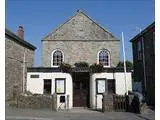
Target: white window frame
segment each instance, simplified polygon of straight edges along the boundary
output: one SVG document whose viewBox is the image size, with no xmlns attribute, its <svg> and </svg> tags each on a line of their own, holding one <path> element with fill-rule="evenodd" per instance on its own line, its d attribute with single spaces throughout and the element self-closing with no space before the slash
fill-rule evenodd
<svg viewBox="0 0 160 120">
<path fill-rule="evenodd" d="M 51 56 L 51 67 L 59 67 L 59 65 L 53 65 L 53 56 L 54 52 L 58 51 L 57 50 L 62 52 L 62 64 L 64 61 L 64 52 L 60 49 L 56 49 L 52 51 Z"/>
<path fill-rule="evenodd" d="M 110 67 L 111 59 L 110 60 L 111 56 L 110 51 L 107 49 L 100 49 L 102 50 L 98 51 L 97 56 L 97 64 L 99 64 L 99 53 L 104 50 L 106 50 L 108 54 L 108 64 L 110 65 L 106 65 L 102 67 L 107 67 L 105 68 Z"/>
</svg>

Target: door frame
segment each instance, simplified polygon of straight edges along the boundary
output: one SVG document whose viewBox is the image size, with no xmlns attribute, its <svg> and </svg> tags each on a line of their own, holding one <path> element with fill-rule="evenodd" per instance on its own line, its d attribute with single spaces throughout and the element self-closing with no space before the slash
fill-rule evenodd
<svg viewBox="0 0 160 120">
<path fill-rule="evenodd" d="M 72 72 L 73 88 L 73 107 L 77 107 L 79 106 L 74 106 L 74 101 L 75 103 L 74 98 L 74 81 L 76 81 L 75 78 L 76 74 L 86 74 L 87 78 L 88 76 L 87 81 L 88 79 L 86 86 L 88 88 L 86 92 L 89 94 L 86 94 L 86 105 L 81 107 L 88 107 L 89 109 L 90 105 L 90 73 L 88 72 Z"/>
</svg>

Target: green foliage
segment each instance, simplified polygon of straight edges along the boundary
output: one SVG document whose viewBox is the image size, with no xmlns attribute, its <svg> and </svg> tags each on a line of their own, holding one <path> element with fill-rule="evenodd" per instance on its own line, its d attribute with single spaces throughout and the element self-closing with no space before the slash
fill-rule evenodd
<svg viewBox="0 0 160 120">
<path fill-rule="evenodd" d="M 133 63 L 127 60 L 126 63 L 126 67 L 129 68 L 133 69 Z M 117 65 L 118 68 L 123 68 L 124 67 L 124 63 L 121 61 L 119 61 L 119 63 Z"/>
<path fill-rule="evenodd" d="M 72 69 L 72 66 L 71 65 L 66 63 L 62 63 L 59 68 L 63 71 L 61 72 L 70 73 Z"/>
<path fill-rule="evenodd" d="M 25 91 L 25 94 L 27 95 L 31 95 L 33 94 L 29 91 Z"/>
<path fill-rule="evenodd" d="M 88 69 L 89 65 L 87 62 L 80 62 L 73 64 L 76 65 L 74 66 L 79 68 L 82 67 L 87 67 Z"/>
<path fill-rule="evenodd" d="M 99 73 L 104 71 L 103 65 L 101 64 L 95 64 L 97 63 L 94 64 L 89 67 L 89 71 L 92 73 Z"/>
</svg>

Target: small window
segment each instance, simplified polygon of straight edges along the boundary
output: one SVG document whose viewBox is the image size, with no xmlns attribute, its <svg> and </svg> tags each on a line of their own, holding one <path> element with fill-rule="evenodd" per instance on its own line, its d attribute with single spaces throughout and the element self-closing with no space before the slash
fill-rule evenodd
<svg viewBox="0 0 160 120">
<path fill-rule="evenodd" d="M 65 94 L 65 86 L 66 88 L 65 78 L 56 78 L 55 81 L 55 93 L 60 94 Z"/>
<path fill-rule="evenodd" d="M 51 94 L 51 79 L 44 79 L 44 92 L 42 93 L 47 94 Z"/>
<path fill-rule="evenodd" d="M 108 89 L 108 93 L 115 93 L 115 79 L 107 79 Z"/>
<path fill-rule="evenodd" d="M 39 75 L 30 75 L 30 78 L 39 78 Z"/>
<path fill-rule="evenodd" d="M 138 56 L 138 60 L 142 60 L 142 40 L 139 40 L 137 43 L 137 48 Z"/>
</svg>

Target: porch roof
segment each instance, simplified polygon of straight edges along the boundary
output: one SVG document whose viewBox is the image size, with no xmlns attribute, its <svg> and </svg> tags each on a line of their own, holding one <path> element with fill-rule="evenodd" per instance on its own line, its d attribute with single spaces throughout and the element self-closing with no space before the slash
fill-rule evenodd
<svg viewBox="0 0 160 120">
<path fill-rule="evenodd" d="M 27 67 L 27 72 L 61 72 L 63 71 L 59 68 L 49 67 L 29 67 L 28 69 Z M 116 72 L 124 72 L 124 68 L 111 67 L 109 68 L 104 68 L 104 71 L 103 72 L 111 73 Z M 89 72 L 89 68 L 87 67 L 78 67 L 80 68 L 73 67 L 71 70 L 71 72 Z M 127 68 L 127 72 L 131 72 L 132 70 L 133 69 Z"/>
</svg>

